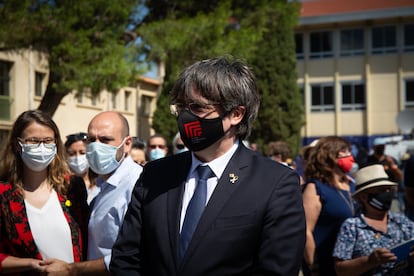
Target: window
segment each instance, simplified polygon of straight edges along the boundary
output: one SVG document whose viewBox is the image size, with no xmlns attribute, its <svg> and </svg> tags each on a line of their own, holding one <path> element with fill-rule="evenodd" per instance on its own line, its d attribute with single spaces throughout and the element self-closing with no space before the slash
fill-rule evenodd
<svg viewBox="0 0 414 276">
<path fill-rule="evenodd" d="M 126 111 L 130 111 L 131 98 L 131 94 L 133 94 L 129 91 L 125 91 L 125 105 L 124 103 L 125 109 Z"/>
<path fill-rule="evenodd" d="M 405 52 L 414 51 L 414 24 L 406 24 L 408 25 L 404 25 L 403 35 L 403 39 L 404 43 L 403 44 L 403 48 Z"/>
<path fill-rule="evenodd" d="M 77 93 L 75 96 L 78 104 L 79 102 L 80 104 L 83 103 L 83 93 Z"/>
<path fill-rule="evenodd" d="M 392 53 L 396 52 L 397 49 L 396 44 L 396 27 L 394 26 L 384 26 L 380 27 L 374 27 L 372 30 L 372 54 Z"/>
<path fill-rule="evenodd" d="M 414 79 L 410 79 L 405 81 L 405 103 L 404 105 L 406 109 L 413 109 L 414 107 Z"/>
<path fill-rule="evenodd" d="M 10 74 L 12 63 L 3 61 L 0 61 L 0 95 L 3 96 L 10 96 Z"/>
<path fill-rule="evenodd" d="M 356 83 L 343 83 L 342 86 L 342 105 L 341 107 L 342 111 L 353 110 L 365 110 L 365 84 L 354 82 Z"/>
<path fill-rule="evenodd" d="M 333 55 L 333 45 L 332 32 L 324 31 L 326 32 L 315 32 L 310 34 L 310 58 L 317 58 L 332 57 Z"/>
<path fill-rule="evenodd" d="M 347 30 L 342 30 L 340 33 L 340 55 L 343 56 L 347 56 L 362 55 L 364 52 L 364 33 L 362 29 L 351 29 Z"/>
<path fill-rule="evenodd" d="M 91 103 L 94 107 L 95 106 L 98 104 L 99 98 L 99 93 L 92 93 L 91 96 Z"/>
<path fill-rule="evenodd" d="M 334 111 L 335 108 L 334 103 L 334 88 L 332 84 L 318 84 L 314 85 L 311 85 L 311 111 Z"/>
<path fill-rule="evenodd" d="M 152 98 L 148 96 L 143 95 L 141 98 L 141 115 L 146 116 L 150 116 L 151 114 L 151 106 Z"/>
<path fill-rule="evenodd" d="M 39 72 L 35 72 L 35 96 L 41 97 L 41 95 L 42 97 L 44 92 L 44 88 L 43 81 L 44 83 L 45 74 Z"/>
<path fill-rule="evenodd" d="M 302 59 L 304 58 L 303 41 L 303 34 L 297 33 L 295 35 L 295 40 L 296 54 L 296 58 L 298 59 Z"/>
<path fill-rule="evenodd" d="M 10 94 L 10 87 L 11 79 L 10 74 L 12 66 L 12 63 L 4 61 L 0 61 L 0 119 L 5 120 L 10 120 L 11 99 Z"/>
<path fill-rule="evenodd" d="M 111 92 L 112 98 L 112 107 L 113 109 L 117 109 L 118 104 L 117 101 L 118 94 L 117 92 L 113 92 L 112 94 Z"/>
</svg>

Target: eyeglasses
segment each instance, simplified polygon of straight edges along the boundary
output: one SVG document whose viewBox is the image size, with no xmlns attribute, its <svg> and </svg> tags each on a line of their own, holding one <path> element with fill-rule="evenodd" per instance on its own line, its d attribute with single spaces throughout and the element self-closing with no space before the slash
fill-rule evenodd
<svg viewBox="0 0 414 276">
<path fill-rule="evenodd" d="M 181 144 L 176 144 L 176 148 L 180 150 L 185 148 L 185 145 Z"/>
<path fill-rule="evenodd" d="M 152 149 L 161 148 L 159 149 L 164 149 L 167 147 L 164 145 L 149 145 L 148 147 Z"/>
<path fill-rule="evenodd" d="M 55 138 L 47 137 L 42 139 L 35 137 L 32 137 L 28 138 L 17 138 L 20 142 L 25 144 L 38 145 L 38 147 L 41 143 L 46 144 L 55 144 L 56 139 Z"/>
<path fill-rule="evenodd" d="M 79 132 L 79 133 L 67 135 L 66 137 L 68 142 L 82 141 L 86 142 L 88 138 L 88 137 L 87 133 L 81 132 Z"/>
<path fill-rule="evenodd" d="M 183 110 L 188 110 L 192 113 L 199 116 L 200 115 L 205 115 L 214 111 L 215 111 L 214 105 L 220 105 L 220 103 L 201 103 L 193 102 L 191 103 L 177 103 L 170 105 L 170 110 L 172 115 L 178 116 Z"/>
</svg>

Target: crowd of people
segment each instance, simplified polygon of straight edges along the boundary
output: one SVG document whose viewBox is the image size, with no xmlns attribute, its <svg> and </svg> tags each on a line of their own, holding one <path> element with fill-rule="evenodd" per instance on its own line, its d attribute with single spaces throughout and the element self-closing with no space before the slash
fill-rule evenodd
<svg viewBox="0 0 414 276">
<path fill-rule="evenodd" d="M 412 253 L 401 262 L 390 249 L 400 243 L 414 239 L 413 219 L 414 189 L 414 155 L 407 159 L 403 164 L 399 164 L 396 159 L 385 153 L 386 139 L 376 137 L 370 154 L 361 148 L 354 154 L 353 145 L 345 139 L 337 136 L 327 136 L 315 140 L 301 149 L 299 161 L 301 170 L 297 172 L 303 177 L 302 195 L 305 208 L 307 231 L 305 250 L 301 270 L 301 275 L 413 275 L 414 271 L 412 264 L 414 260 Z M 287 143 L 283 141 L 272 141 L 266 147 L 268 157 L 294 169 L 298 169 L 295 163 L 289 163 L 285 160 L 295 160 L 290 154 Z M 403 194 L 403 203 L 401 203 L 401 194 Z"/>
<path fill-rule="evenodd" d="M 19 275 L 305 275 L 413 275 L 414 252 L 407 251 L 401 260 L 396 255 L 396 246 L 414 239 L 414 197 L 414 157 L 409 158 L 402 169 L 392 157 L 384 153 L 385 146 L 382 139 L 375 140 L 372 154 L 363 159 L 353 153 L 353 147 L 346 139 L 336 136 L 321 137 L 302 148 L 300 164 L 296 163 L 287 141 L 271 141 L 264 149 L 255 143 L 245 144 L 259 110 L 259 95 L 254 74 L 244 62 L 227 58 L 215 58 L 197 62 L 184 69 L 171 89 L 171 112 L 177 117 L 178 131 L 170 143 L 162 134 L 154 134 L 145 141 L 130 134 L 128 122 L 122 114 L 114 111 L 103 111 L 90 120 L 87 130 L 68 135 L 63 143 L 58 127 L 49 115 L 39 110 L 24 111 L 15 121 L 0 160 L 0 272 Z M 389 210 L 402 181 L 406 187 L 406 213 Z"/>
</svg>

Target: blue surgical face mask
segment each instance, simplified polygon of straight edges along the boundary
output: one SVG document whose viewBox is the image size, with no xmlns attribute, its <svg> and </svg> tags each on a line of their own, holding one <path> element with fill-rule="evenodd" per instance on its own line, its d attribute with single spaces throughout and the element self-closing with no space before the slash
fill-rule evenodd
<svg viewBox="0 0 414 276">
<path fill-rule="evenodd" d="M 165 157 L 165 151 L 157 147 L 157 148 L 151 150 L 150 153 L 150 159 L 151 161 L 159 159 Z"/>
<path fill-rule="evenodd" d="M 42 143 L 38 144 L 23 144 L 19 142 L 22 149 L 21 154 L 22 159 L 25 165 L 32 170 L 38 172 L 43 170 L 48 167 L 48 166 L 53 160 L 57 152 L 56 144 L 46 144 Z"/>
<path fill-rule="evenodd" d="M 72 156 L 67 158 L 67 162 L 70 168 L 74 173 L 78 175 L 82 175 L 88 171 L 89 165 L 86 156 L 86 154 L 82 154 L 80 155 Z"/>
<path fill-rule="evenodd" d="M 116 158 L 116 154 L 118 149 L 124 145 L 125 138 L 118 147 L 106 144 L 99 142 L 93 142 L 87 145 L 87 151 L 86 155 L 90 168 L 96 173 L 100 175 L 105 175 L 110 173 L 117 169 L 122 159 L 119 162 Z"/>
</svg>

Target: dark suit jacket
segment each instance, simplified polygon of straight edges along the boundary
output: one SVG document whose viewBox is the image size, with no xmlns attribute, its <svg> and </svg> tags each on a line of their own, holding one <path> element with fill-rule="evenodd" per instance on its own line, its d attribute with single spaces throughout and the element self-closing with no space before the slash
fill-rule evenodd
<svg viewBox="0 0 414 276">
<path fill-rule="evenodd" d="M 183 260 L 179 260 L 179 225 L 184 186 L 191 164 L 191 156 L 189 152 L 150 162 L 146 166 L 134 190 L 131 202 L 112 252 L 110 271 L 113 275 L 149 275 L 153 276 L 196 275 L 298 275 L 305 244 L 305 219 L 298 175 L 290 168 L 255 153 L 240 145 L 221 176 L 196 229 Z M 230 174 L 233 174 L 239 178 L 232 184 Z"/>
</svg>

